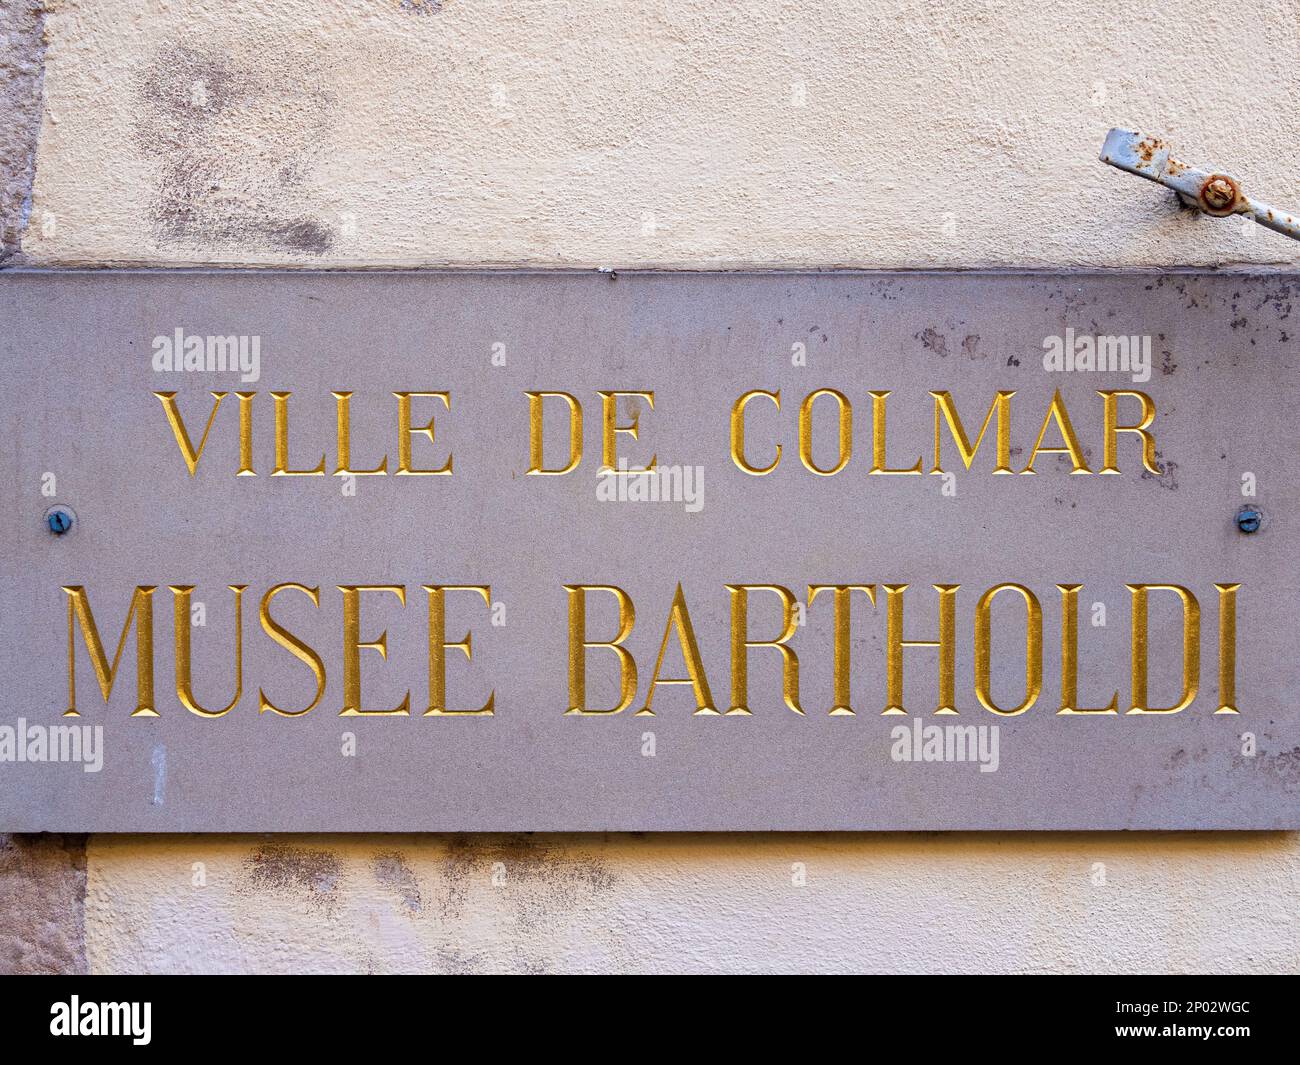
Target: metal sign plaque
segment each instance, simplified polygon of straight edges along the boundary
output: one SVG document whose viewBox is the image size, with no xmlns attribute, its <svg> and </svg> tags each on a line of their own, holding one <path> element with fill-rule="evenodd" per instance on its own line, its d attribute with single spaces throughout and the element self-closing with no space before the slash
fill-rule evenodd
<svg viewBox="0 0 1300 1065">
<path fill-rule="evenodd" d="M 0 275 L 4 476 L 0 831 L 1265 829 L 1300 828 L 1300 609 L 1295 589 L 1300 341 L 1290 276 L 1113 274 L 16 273 Z"/>
</svg>

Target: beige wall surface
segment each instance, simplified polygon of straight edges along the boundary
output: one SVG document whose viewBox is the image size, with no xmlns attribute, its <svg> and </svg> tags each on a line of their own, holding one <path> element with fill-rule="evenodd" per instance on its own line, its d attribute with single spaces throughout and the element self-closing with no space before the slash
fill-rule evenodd
<svg viewBox="0 0 1300 1065">
<path fill-rule="evenodd" d="M 326 0 L 308 5 L 252 0 L 50 0 L 45 4 L 43 101 L 30 206 L 23 206 L 22 259 L 30 265 L 211 264 L 350 266 L 465 264 L 859 267 L 1286 265 L 1300 263 L 1300 245 L 1254 227 L 1179 210 L 1171 194 L 1096 161 L 1106 128 L 1123 124 L 1168 137 L 1187 161 L 1237 172 L 1249 193 L 1293 211 L 1300 206 L 1300 5 L 1294 0 L 1171 4 L 1155 0 L 887 2 L 883 0 L 664 0 Z M 85 883 L 84 919 L 61 963 L 51 914 L 32 926 L 54 946 L 29 964 L 19 943 L 0 960 L 6 968 L 84 966 L 94 971 L 503 970 L 1300 971 L 1300 842 L 1295 835 L 925 835 L 864 836 L 356 837 L 91 837 L 83 869 L 57 854 L 63 885 Z"/>
<path fill-rule="evenodd" d="M 659 972 L 837 971 L 954 972 L 1295 972 L 1300 954 L 1300 856 L 1293 837 L 1281 834 L 1031 834 L 757 835 L 720 836 L 498 837 L 94 837 L 89 845 L 86 949 L 91 971 L 205 972 L 616 971 Z"/>
<path fill-rule="evenodd" d="M 1178 210 L 1172 195 L 1096 162 L 1106 128 L 1122 124 L 1168 137 L 1188 160 L 1237 172 L 1250 192 L 1293 211 L 1300 200 L 1300 81 L 1295 72 L 1300 30 L 1296 0 L 1166 3 L 1155 0 L 816 0 L 570 0 L 325 0 L 305 6 L 260 0 L 186 3 L 169 0 L 51 0 L 44 105 L 27 252 L 34 263 L 575 264 L 960 266 L 1002 264 L 1298 263 L 1300 245 L 1251 228 Z"/>
</svg>

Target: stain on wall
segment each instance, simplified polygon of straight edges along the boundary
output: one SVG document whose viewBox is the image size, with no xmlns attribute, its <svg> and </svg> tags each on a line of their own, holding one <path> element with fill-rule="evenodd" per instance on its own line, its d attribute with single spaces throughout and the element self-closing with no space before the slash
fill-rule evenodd
<svg viewBox="0 0 1300 1065">
<path fill-rule="evenodd" d="M 21 236 L 29 220 L 37 140 L 42 111 L 41 100 L 45 53 L 44 25 L 46 5 L 40 0 L 5 0 L 0 6 L 0 115 L 5 116 L 0 123 L 0 265 L 14 261 L 21 251 Z"/>
<path fill-rule="evenodd" d="M 679 972 L 828 971 L 1097 972 L 1130 971 L 1296 972 L 1300 967 L 1300 866 L 1294 833 L 1169 833 L 787 834 L 464 835 L 280 836 L 273 842 L 246 836 L 91 837 L 86 925 L 88 961 L 96 972 Z"/>
<path fill-rule="evenodd" d="M 403 912 L 413 916 L 422 912 L 424 908 L 420 887 L 413 871 L 401 852 L 395 851 L 377 856 L 372 863 L 372 870 L 375 880 L 393 891 Z"/>
<path fill-rule="evenodd" d="M 48 19 L 47 110 L 39 148 L 34 202 L 58 218 L 55 230 L 32 234 L 27 253 L 42 262 L 309 265 L 863 266 L 1112 265 L 1300 263 L 1300 244 L 1238 220 L 1215 220 L 1181 209 L 1173 193 L 1104 166 L 1097 157 L 1108 127 L 1129 126 L 1166 137 L 1186 160 L 1238 172 L 1248 193 L 1287 208 L 1300 168 L 1300 83 L 1293 74 L 1300 31 L 1298 0 L 1239 0 L 1232 17 L 1255 34 L 1230 33 L 1212 0 L 1061 0 L 1048 6 L 995 0 L 732 3 L 728 0 L 575 0 L 558 4 L 497 0 L 356 0 L 307 6 L 240 0 L 204 5 L 145 0 L 80 0 L 59 4 Z"/>
<path fill-rule="evenodd" d="M 149 208 L 152 235 L 160 247 L 195 247 L 226 252 L 276 252 L 321 256 L 332 249 L 335 237 L 333 226 L 312 214 L 309 180 L 325 150 L 324 137 L 335 104 L 332 95 L 321 85 L 322 75 L 310 54 L 246 44 L 169 43 L 153 54 L 136 78 L 133 135 L 140 151 L 154 160 L 154 183 Z"/>
<path fill-rule="evenodd" d="M 629 968 L 636 962 L 612 914 L 622 912 L 637 889 L 617 867 L 626 861 L 631 837 L 384 835 L 340 836 L 281 835 L 270 839 L 241 836 L 93 836 L 96 857 L 86 890 L 94 971 L 191 972 L 548 972 L 585 967 Z M 148 881 L 148 896 L 136 892 Z"/>
<path fill-rule="evenodd" d="M 85 946 L 84 907 L 86 888 L 86 836 L 42 834 L 38 835 L 0 835 L 0 974 L 81 973 L 88 972 Z"/>
<path fill-rule="evenodd" d="M 245 879 L 236 889 L 247 896 L 275 893 L 308 905 L 328 910 L 336 903 L 341 871 L 340 860 L 328 850 L 299 848 L 286 843 L 269 843 L 256 848 L 245 860 L 243 868 Z"/>
<path fill-rule="evenodd" d="M 471 915 L 477 887 L 485 882 L 498 889 L 511 888 L 503 899 L 508 899 L 512 922 L 521 934 L 537 931 L 557 922 L 569 920 L 579 903 L 609 893 L 617 880 L 599 850 L 582 846 L 579 837 L 569 838 L 531 835 L 483 836 L 460 835 L 447 838 L 436 902 L 440 915 L 448 922 L 462 921 Z"/>
</svg>

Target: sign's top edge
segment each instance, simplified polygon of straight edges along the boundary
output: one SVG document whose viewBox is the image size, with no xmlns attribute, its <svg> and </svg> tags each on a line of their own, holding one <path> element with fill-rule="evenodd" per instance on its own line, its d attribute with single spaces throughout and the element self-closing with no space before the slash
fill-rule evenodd
<svg viewBox="0 0 1300 1065">
<path fill-rule="evenodd" d="M 1300 280 L 1300 268 L 1271 265 L 1123 267 L 1095 267 L 1091 266 L 878 268 L 755 266 L 737 268 L 715 267 L 596 267 L 490 266 L 374 267 L 313 268 L 280 264 L 263 266 L 41 266 L 16 266 L 0 268 L 0 277 L 185 277 L 295 276 L 316 277 L 343 276 L 405 277 L 436 276 L 530 277 L 668 277 L 733 278 L 779 276 L 802 277 L 860 277 L 864 278 L 923 277 L 1057 278 L 1062 277 L 1280 277 Z"/>
</svg>

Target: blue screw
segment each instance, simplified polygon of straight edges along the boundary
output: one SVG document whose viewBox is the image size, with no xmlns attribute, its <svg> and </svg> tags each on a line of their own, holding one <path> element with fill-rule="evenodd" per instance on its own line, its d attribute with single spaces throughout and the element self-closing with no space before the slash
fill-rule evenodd
<svg viewBox="0 0 1300 1065">
<path fill-rule="evenodd" d="M 1256 532 L 1260 529 L 1263 515 L 1261 511 L 1254 507 L 1248 505 L 1241 508 L 1236 514 L 1236 525 L 1239 531 L 1246 534 L 1251 534 Z"/>
<path fill-rule="evenodd" d="M 73 523 L 73 515 L 68 509 L 55 507 L 47 513 L 47 523 L 51 532 L 56 535 L 62 535 L 69 531 Z"/>
</svg>

